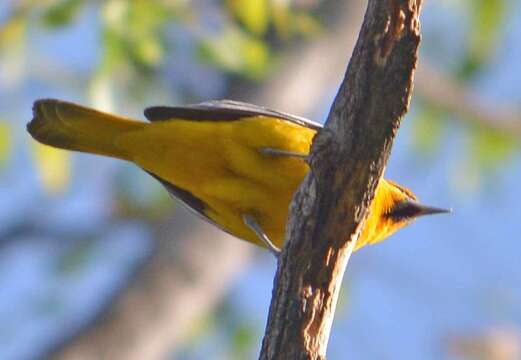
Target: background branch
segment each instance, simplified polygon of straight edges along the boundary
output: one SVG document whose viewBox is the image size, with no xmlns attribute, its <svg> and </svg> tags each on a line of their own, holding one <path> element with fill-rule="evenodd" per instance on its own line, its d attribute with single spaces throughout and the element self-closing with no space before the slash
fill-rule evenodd
<svg viewBox="0 0 521 360">
<path fill-rule="evenodd" d="M 453 78 L 429 65 L 424 63 L 419 69 L 416 76 L 416 81 L 418 94 L 433 104 L 458 115 L 457 119 L 471 125 L 476 125 L 516 136 L 521 138 L 521 108 L 516 108 L 506 104 L 493 104 L 489 99 L 488 101 L 473 94 L 471 90 Z"/>
<path fill-rule="evenodd" d="M 367 210 L 390 153 L 392 143 L 402 117 L 408 108 L 419 41 L 419 14 L 421 1 L 386 1 L 370 0 L 360 34 L 344 80 L 335 99 L 324 130 L 319 133 L 313 142 L 310 165 L 311 169 L 292 202 L 286 236 L 288 241 L 279 260 L 266 332 L 261 353 L 261 359 L 324 359 L 339 290 L 346 265 L 367 214 Z"/>
</svg>

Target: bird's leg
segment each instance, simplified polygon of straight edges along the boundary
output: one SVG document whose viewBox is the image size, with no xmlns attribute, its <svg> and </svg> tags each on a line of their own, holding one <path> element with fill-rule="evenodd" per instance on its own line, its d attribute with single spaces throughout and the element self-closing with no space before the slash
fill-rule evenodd
<svg viewBox="0 0 521 360">
<path fill-rule="evenodd" d="M 246 226 L 254 232 L 257 236 L 268 248 L 270 252 L 274 255 L 277 260 L 281 252 L 281 251 L 276 245 L 275 246 L 253 217 L 247 214 L 243 214 L 242 218 Z"/>
<path fill-rule="evenodd" d="M 301 159 L 307 161 L 308 157 L 308 154 L 300 153 L 286 150 L 278 149 L 267 147 L 263 147 L 259 149 L 260 153 L 264 155 L 275 156 L 293 157 Z"/>
</svg>

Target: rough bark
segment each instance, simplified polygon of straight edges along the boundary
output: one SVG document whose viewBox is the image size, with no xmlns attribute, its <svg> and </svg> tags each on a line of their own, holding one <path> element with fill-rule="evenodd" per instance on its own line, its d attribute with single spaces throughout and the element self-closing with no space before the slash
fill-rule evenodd
<svg viewBox="0 0 521 360">
<path fill-rule="evenodd" d="M 279 260 L 268 321 L 260 359 L 324 359 L 339 290 L 346 265 L 364 222 L 378 182 L 383 173 L 396 132 L 409 104 L 420 36 L 419 23 L 420 0 L 369 0 L 363 24 L 344 79 L 330 111 L 325 128 L 316 137 L 313 143 L 310 159 L 311 170 L 296 194 L 291 205 L 286 235 L 287 241 Z"/>
</svg>

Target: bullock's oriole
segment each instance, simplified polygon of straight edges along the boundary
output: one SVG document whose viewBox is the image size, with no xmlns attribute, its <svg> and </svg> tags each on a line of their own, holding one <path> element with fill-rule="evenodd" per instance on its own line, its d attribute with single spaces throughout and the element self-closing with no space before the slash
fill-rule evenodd
<svg viewBox="0 0 521 360">
<path fill-rule="evenodd" d="M 143 122 L 105 113 L 64 101 L 47 99 L 35 102 L 32 121 L 27 126 L 29 133 L 39 142 L 59 148 L 109 156 L 133 162 L 159 180 L 169 192 L 205 219 L 237 237 L 262 246 L 267 246 L 276 252 L 283 244 L 288 207 L 293 194 L 309 169 L 305 161 L 314 135 L 322 126 L 302 118 L 249 104 L 231 101 L 214 101 L 179 107 L 153 107 L 145 110 L 145 116 L 150 122 Z M 381 241 L 419 216 L 447 211 L 418 204 L 414 194 L 406 188 L 388 180 L 380 179 L 370 213 L 356 248 Z"/>
</svg>

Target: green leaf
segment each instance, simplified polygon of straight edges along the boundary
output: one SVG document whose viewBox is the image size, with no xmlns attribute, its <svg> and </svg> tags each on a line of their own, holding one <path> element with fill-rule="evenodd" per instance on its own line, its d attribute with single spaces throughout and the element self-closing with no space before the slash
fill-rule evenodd
<svg viewBox="0 0 521 360">
<path fill-rule="evenodd" d="M 475 0 L 468 2 L 471 28 L 469 32 L 468 43 L 468 50 L 464 60 L 457 74 L 460 79 L 467 79 L 477 73 L 488 61 L 490 57 L 495 51 L 500 33 L 507 13 L 507 5 L 505 0 Z"/>
<path fill-rule="evenodd" d="M 292 12 L 288 2 L 282 2 L 278 1 L 273 3 L 271 8 L 273 24 L 277 33 L 281 38 L 286 39 L 296 35 L 312 36 L 318 34 L 322 29 L 322 27 L 315 17 L 306 12 L 300 11 Z"/>
<path fill-rule="evenodd" d="M 12 52 L 14 48 L 20 48 L 24 42 L 27 28 L 27 17 L 23 16 L 13 16 L 8 18 L 6 22 L 0 24 L 0 51 L 7 51 Z"/>
<path fill-rule="evenodd" d="M 319 34 L 322 30 L 322 26 L 316 18 L 309 14 L 304 12 L 300 12 L 292 15 L 292 25 L 295 33 L 299 35 L 309 36 L 313 36 Z"/>
<path fill-rule="evenodd" d="M 127 63 L 126 48 L 123 40 L 120 34 L 112 28 L 106 27 L 103 33 L 103 40 L 104 50 L 102 63 L 101 68 L 101 72 L 108 73 L 112 73 L 113 69 L 123 64 Z"/>
<path fill-rule="evenodd" d="M 161 42 L 157 37 L 144 37 L 140 39 L 136 42 L 132 52 L 136 60 L 140 63 L 149 66 L 153 66 L 159 64 L 163 58 L 165 53 L 163 46 Z"/>
<path fill-rule="evenodd" d="M 471 40 L 473 49 L 480 51 L 488 52 L 495 43 L 504 22 L 507 8 L 505 0 L 475 0 L 471 2 L 471 18 L 473 27 Z"/>
<path fill-rule="evenodd" d="M 199 56 L 203 59 L 227 71 L 240 74 L 254 79 L 259 78 L 266 74 L 269 64 L 269 51 L 266 44 L 236 27 L 230 27 L 217 37 L 209 39 L 202 40 L 199 45 Z"/>
<path fill-rule="evenodd" d="M 420 108 L 418 115 L 414 118 L 413 125 L 413 137 L 412 142 L 415 149 L 422 155 L 428 155 L 433 153 L 437 148 L 440 142 L 443 128 L 443 119 L 446 114 L 444 111 L 435 107 L 424 104 Z"/>
<path fill-rule="evenodd" d="M 272 11 L 273 23 L 278 35 L 283 38 L 288 38 L 292 32 L 291 21 L 291 14 L 288 2 L 284 1 L 277 1 L 272 4 Z"/>
<path fill-rule="evenodd" d="M 460 81 L 464 81 L 469 79 L 476 75 L 482 69 L 486 62 L 482 59 L 477 56 L 475 52 L 467 52 L 456 70 L 455 77 Z"/>
<path fill-rule="evenodd" d="M 75 19 L 80 12 L 83 1 L 81 0 L 62 0 L 58 1 L 47 9 L 43 15 L 42 19 L 45 25 L 52 28 L 56 28 L 65 26 L 71 24 Z"/>
<path fill-rule="evenodd" d="M 131 65 L 146 73 L 162 61 L 166 52 L 163 38 L 167 22 L 174 13 L 180 10 L 176 7 L 168 7 L 160 1 L 136 0 L 130 2 L 118 0 L 109 0 L 103 8 L 104 30 L 104 51 L 103 67 L 105 72 L 111 73 L 116 68 L 122 65 Z"/>
<path fill-rule="evenodd" d="M 267 0 L 227 0 L 227 5 L 238 19 L 245 26 L 247 30 L 255 34 L 260 35 L 265 33 L 269 23 L 269 14 L 268 10 L 269 6 Z"/>
<path fill-rule="evenodd" d="M 477 127 L 468 129 L 469 140 L 466 148 L 467 152 L 459 161 L 452 172 L 452 184 L 458 193 L 463 194 L 472 194 L 482 188 L 484 181 L 494 180 L 494 176 L 501 167 L 516 153 L 519 148 L 518 140 L 514 136 L 485 128 Z"/>
<path fill-rule="evenodd" d="M 127 40 L 130 51 L 136 61 L 140 64 L 147 66 L 153 66 L 158 64 L 163 58 L 165 52 L 161 36 L 162 32 L 167 20 L 168 9 L 156 1 L 144 0 L 137 0 L 132 2 L 129 9 L 128 20 L 131 30 L 127 32 L 128 36 Z"/>
<path fill-rule="evenodd" d="M 11 129 L 9 125 L 6 121 L 0 121 L 0 167 L 3 167 L 7 161 L 9 157 L 12 144 L 11 143 Z"/>
<path fill-rule="evenodd" d="M 482 169 L 483 171 L 487 172 L 491 170 L 495 170 L 502 165 L 518 150 L 519 146 L 517 139 L 514 136 L 504 133 L 484 128 L 478 128 L 473 131 L 471 135 L 471 145 L 470 149 L 472 158 Z"/>
<path fill-rule="evenodd" d="M 66 151 L 55 148 L 35 142 L 33 148 L 36 162 L 36 166 L 38 170 L 42 184 L 46 190 L 52 193 L 56 193 L 62 190 L 68 185 L 70 178 L 70 153 Z"/>
<path fill-rule="evenodd" d="M 234 355 L 239 359 L 244 358 L 249 354 L 251 350 L 257 339 L 258 335 L 255 327 L 245 322 L 243 322 L 239 324 L 238 323 L 234 331 L 232 342 L 232 347 Z"/>
</svg>

